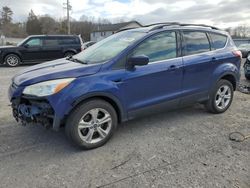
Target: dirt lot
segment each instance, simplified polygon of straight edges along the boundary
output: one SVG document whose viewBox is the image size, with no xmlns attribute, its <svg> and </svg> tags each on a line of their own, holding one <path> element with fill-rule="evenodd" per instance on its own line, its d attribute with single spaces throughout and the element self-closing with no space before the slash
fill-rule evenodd
<svg viewBox="0 0 250 188">
<path fill-rule="evenodd" d="M 250 96 L 236 91 L 232 106 L 226 113 L 219 115 L 208 114 L 200 104 L 192 107 L 164 113 L 128 122 L 121 125 L 112 139 L 103 147 L 88 151 L 80 151 L 68 143 L 64 134 L 64 130 L 54 132 L 39 126 L 31 126 L 21 127 L 13 120 L 7 97 L 7 88 L 11 81 L 11 77 L 20 70 L 27 67 L 12 68 L 0 67 L 0 168 L 0 187 L 117 187 L 212 187 L 210 188 L 221 187 L 250 188 L 250 139 L 240 143 L 233 142 L 228 139 L 229 132 L 240 131 L 245 134 L 250 133 Z M 242 82 L 246 82 L 243 77 Z"/>
</svg>

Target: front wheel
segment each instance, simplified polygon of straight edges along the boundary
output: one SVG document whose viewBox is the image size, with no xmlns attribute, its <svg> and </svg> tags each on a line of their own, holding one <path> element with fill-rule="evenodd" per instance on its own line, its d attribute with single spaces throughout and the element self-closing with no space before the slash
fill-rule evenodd
<svg viewBox="0 0 250 188">
<path fill-rule="evenodd" d="M 11 67 L 15 67 L 19 65 L 21 61 L 19 57 L 20 56 L 18 56 L 14 54 L 10 54 L 5 57 L 5 62 L 7 66 Z"/>
<path fill-rule="evenodd" d="M 65 130 L 66 134 L 71 141 L 78 146 L 84 149 L 91 149 L 99 147 L 105 144 L 111 137 L 117 125 L 117 116 L 116 112 L 112 106 L 108 103 L 102 100 L 92 100 L 82 104 L 75 109 L 70 115 L 67 120 Z"/>
<path fill-rule="evenodd" d="M 210 94 L 209 99 L 206 104 L 206 107 L 208 111 L 216 114 L 222 113 L 226 111 L 230 106 L 232 102 L 234 93 L 234 91 L 232 83 L 227 80 L 223 80 L 223 79 L 218 82 L 213 90 Z"/>
</svg>

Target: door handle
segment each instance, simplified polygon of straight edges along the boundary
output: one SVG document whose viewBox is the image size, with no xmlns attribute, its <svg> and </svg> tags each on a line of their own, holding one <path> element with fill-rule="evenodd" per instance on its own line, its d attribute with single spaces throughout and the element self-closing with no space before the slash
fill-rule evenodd
<svg viewBox="0 0 250 188">
<path fill-rule="evenodd" d="M 213 62 L 214 61 L 218 59 L 216 57 L 212 57 Z"/>
<path fill-rule="evenodd" d="M 119 84 L 117 83 L 122 83 L 123 81 L 121 78 L 119 79 L 112 80 L 114 83 Z"/>
<path fill-rule="evenodd" d="M 169 66 L 168 70 L 173 71 L 177 69 L 178 67 L 176 65 L 172 65 L 170 66 Z"/>
</svg>

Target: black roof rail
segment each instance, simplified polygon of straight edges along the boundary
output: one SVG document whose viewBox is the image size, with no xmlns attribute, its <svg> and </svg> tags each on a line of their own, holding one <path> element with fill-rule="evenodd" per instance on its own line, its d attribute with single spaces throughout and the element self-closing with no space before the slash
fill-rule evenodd
<svg viewBox="0 0 250 188">
<path fill-rule="evenodd" d="M 158 25 L 170 25 L 181 24 L 178 22 L 159 22 L 161 23 L 157 23 L 146 25 L 142 26 L 144 27 L 148 27 Z"/>
<path fill-rule="evenodd" d="M 168 26 L 191 26 L 206 27 L 216 30 L 220 30 L 219 28 L 212 26 L 204 24 L 188 24 L 176 22 L 164 22 L 160 23 L 156 23 L 142 26 L 145 27 L 152 27 L 152 28 L 148 31 L 152 31 L 156 30 L 161 29 Z M 131 28 L 127 28 L 121 29 L 115 32 L 116 33 L 127 30 L 139 28 L 141 27 L 129 27 Z M 151 26 L 155 26 L 153 27 Z"/>
<path fill-rule="evenodd" d="M 124 31 L 134 29 L 139 28 L 141 27 L 130 27 L 128 28 L 124 28 L 117 31 L 114 33 L 118 33 Z"/>
<path fill-rule="evenodd" d="M 204 24 L 180 24 L 180 26 L 194 26 L 207 27 L 212 28 L 210 29 L 221 30 L 219 28 L 212 26 Z"/>
<path fill-rule="evenodd" d="M 173 25 L 180 26 L 193 26 L 208 27 L 212 29 L 219 30 L 221 29 L 218 28 L 213 26 L 202 24 L 188 24 L 176 22 L 166 22 L 162 23 L 159 23 L 147 25 L 143 26 L 145 27 L 156 26 L 149 30 L 150 31 L 156 30 L 158 29 L 162 29 L 163 27 L 170 26 L 175 26 Z"/>
<path fill-rule="evenodd" d="M 166 26 L 178 25 L 181 23 L 175 22 L 166 22 L 162 23 L 157 23 L 143 26 L 146 27 L 148 27 L 155 26 L 148 31 L 158 30 L 156 29 L 161 29 Z"/>
</svg>

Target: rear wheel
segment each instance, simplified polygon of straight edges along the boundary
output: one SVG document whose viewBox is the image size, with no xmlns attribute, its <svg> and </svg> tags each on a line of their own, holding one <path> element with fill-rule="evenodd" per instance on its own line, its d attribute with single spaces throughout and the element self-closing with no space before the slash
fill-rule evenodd
<svg viewBox="0 0 250 188">
<path fill-rule="evenodd" d="M 75 109 L 70 115 L 67 121 L 65 129 L 66 134 L 71 141 L 78 146 L 84 149 L 90 149 L 99 147 L 105 144 L 111 137 L 117 125 L 117 116 L 116 112 L 112 106 L 108 103 L 102 100 L 92 100 L 82 104 Z"/>
<path fill-rule="evenodd" d="M 234 91 L 232 83 L 227 80 L 223 80 L 223 79 L 218 82 L 213 90 L 210 94 L 209 100 L 207 101 L 206 106 L 207 110 L 211 112 L 216 114 L 225 112 L 230 106 L 232 102 L 234 93 Z"/>
<path fill-rule="evenodd" d="M 18 56 L 15 54 L 8 54 L 5 58 L 5 62 L 7 66 L 11 67 L 15 67 L 19 65 L 21 61 L 19 56 Z"/>
<path fill-rule="evenodd" d="M 76 54 L 73 52 L 66 52 L 64 55 L 64 57 L 70 57 Z"/>
</svg>

